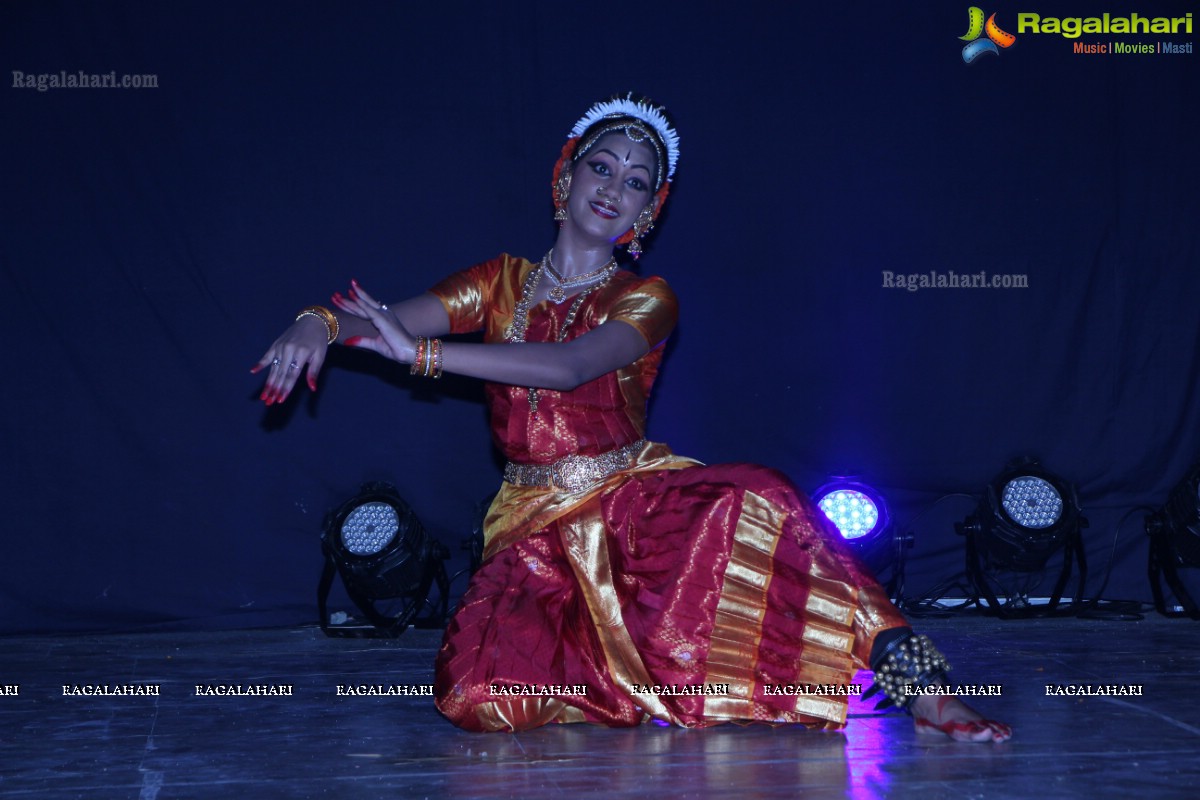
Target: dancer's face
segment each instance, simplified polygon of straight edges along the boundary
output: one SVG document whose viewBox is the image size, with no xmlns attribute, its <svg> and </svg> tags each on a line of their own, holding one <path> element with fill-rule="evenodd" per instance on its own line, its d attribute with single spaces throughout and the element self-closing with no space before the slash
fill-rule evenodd
<svg viewBox="0 0 1200 800">
<path fill-rule="evenodd" d="M 633 142 L 620 130 L 602 136 L 575 164 L 568 203 L 570 219 L 587 232 L 613 241 L 629 230 L 640 213 L 653 199 L 653 184 L 656 166 L 654 149 L 645 142 Z"/>
</svg>

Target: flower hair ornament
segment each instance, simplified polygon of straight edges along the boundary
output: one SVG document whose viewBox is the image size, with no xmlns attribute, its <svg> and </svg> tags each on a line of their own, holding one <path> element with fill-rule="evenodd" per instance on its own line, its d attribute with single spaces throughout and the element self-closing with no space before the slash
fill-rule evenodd
<svg viewBox="0 0 1200 800">
<path fill-rule="evenodd" d="M 635 98 L 633 92 L 594 104 L 573 126 L 553 171 L 552 183 L 555 212 L 554 218 L 561 224 L 566 218 L 566 208 L 574 162 L 580 159 L 603 135 L 620 130 L 633 142 L 647 142 L 657 154 L 654 197 L 639 215 L 632 228 L 616 240 L 618 245 L 627 245 L 631 256 L 636 260 L 642 252 L 640 239 L 651 230 L 666 200 L 679 158 L 679 135 L 668 118 L 665 108 L 654 104 L 646 98 Z"/>
</svg>

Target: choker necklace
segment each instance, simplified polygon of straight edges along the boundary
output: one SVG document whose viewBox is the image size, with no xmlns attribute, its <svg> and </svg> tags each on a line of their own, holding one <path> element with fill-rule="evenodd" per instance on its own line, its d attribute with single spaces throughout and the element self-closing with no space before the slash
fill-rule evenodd
<svg viewBox="0 0 1200 800">
<path fill-rule="evenodd" d="M 553 248 L 543 258 L 542 267 L 555 285 L 549 292 L 549 297 L 555 304 L 561 304 L 565 299 L 567 290 L 582 286 L 599 279 L 605 279 L 618 268 L 615 257 L 611 258 L 595 270 L 568 279 L 563 277 L 555 268 L 553 262 Z"/>
<path fill-rule="evenodd" d="M 552 280 L 557 280 L 550 264 L 551 250 L 543 258 L 540 264 L 531 270 L 523 286 L 521 297 L 514 309 L 512 322 L 505 332 L 505 340 L 510 343 L 525 343 L 529 311 L 543 272 L 551 273 Z M 577 283 L 582 282 L 580 278 L 593 279 L 597 276 L 602 276 L 598 282 L 576 295 L 559 330 L 556 341 L 560 343 L 565 340 L 568 330 L 574 321 L 587 296 L 607 285 L 616 271 L 617 265 L 615 259 L 611 260 L 599 269 L 588 275 L 570 279 Z M 538 406 L 538 389 L 530 386 L 527 390 L 527 397 L 531 412 L 536 415 Z M 559 287 L 569 286 L 570 282 L 559 282 Z"/>
</svg>

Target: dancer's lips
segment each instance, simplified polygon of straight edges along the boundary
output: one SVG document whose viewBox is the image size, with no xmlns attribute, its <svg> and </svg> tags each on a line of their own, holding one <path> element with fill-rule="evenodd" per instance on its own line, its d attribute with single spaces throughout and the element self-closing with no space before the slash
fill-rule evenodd
<svg viewBox="0 0 1200 800">
<path fill-rule="evenodd" d="M 615 207 L 605 204 L 592 201 L 590 206 L 594 213 L 606 219 L 614 219 L 619 216 L 619 212 Z"/>
</svg>

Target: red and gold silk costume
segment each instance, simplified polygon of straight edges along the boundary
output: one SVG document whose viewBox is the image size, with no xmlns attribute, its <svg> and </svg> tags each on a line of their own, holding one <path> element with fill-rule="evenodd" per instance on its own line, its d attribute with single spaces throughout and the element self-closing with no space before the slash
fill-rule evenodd
<svg viewBox="0 0 1200 800">
<path fill-rule="evenodd" d="M 871 576 L 842 547 L 819 511 L 778 472 L 748 464 L 709 466 L 673 454 L 665 445 L 647 442 L 627 468 L 580 492 L 504 483 L 485 521 L 485 561 L 476 573 L 448 629 L 437 659 L 435 685 L 438 708 L 454 723 L 470 730 L 522 730 L 553 722 L 585 722 L 627 727 L 654 718 L 685 726 L 705 726 L 729 721 L 795 723 L 833 729 L 845 724 L 847 697 L 789 692 L 784 687 L 809 684 L 846 686 L 867 661 L 876 632 L 907 624 Z M 648 396 L 677 314 L 674 296 L 664 281 L 619 271 L 608 285 L 586 298 L 565 338 L 569 340 L 612 320 L 630 324 L 644 336 L 651 350 L 635 363 L 563 393 L 541 389 L 536 413 L 531 413 L 526 387 L 487 385 L 495 442 L 512 462 L 547 464 L 570 454 L 598 455 L 642 439 Z M 454 333 L 483 330 L 487 342 L 503 342 L 532 262 L 505 255 L 450 277 L 433 288 L 448 310 Z M 530 310 L 526 342 L 557 341 L 570 304 L 541 303 Z"/>
</svg>

